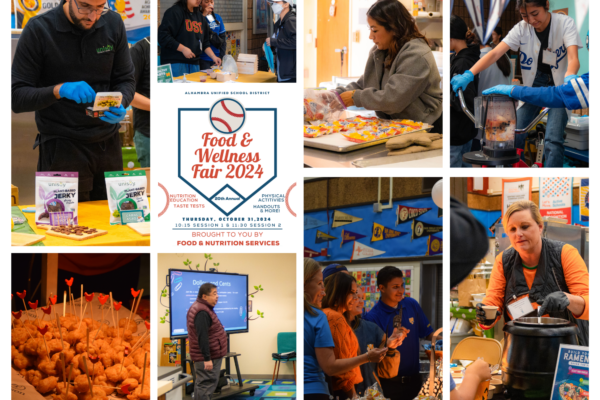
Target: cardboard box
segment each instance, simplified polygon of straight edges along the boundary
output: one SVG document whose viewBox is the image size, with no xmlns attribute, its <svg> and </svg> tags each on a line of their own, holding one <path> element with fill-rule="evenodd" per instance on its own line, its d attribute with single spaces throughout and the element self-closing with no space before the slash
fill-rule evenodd
<svg viewBox="0 0 600 400">
<path fill-rule="evenodd" d="M 222 82 L 230 81 L 234 81 L 236 79 L 234 75 L 230 73 L 228 73 L 218 72 L 217 74 L 216 72 L 216 77 L 217 81 Z"/>
</svg>

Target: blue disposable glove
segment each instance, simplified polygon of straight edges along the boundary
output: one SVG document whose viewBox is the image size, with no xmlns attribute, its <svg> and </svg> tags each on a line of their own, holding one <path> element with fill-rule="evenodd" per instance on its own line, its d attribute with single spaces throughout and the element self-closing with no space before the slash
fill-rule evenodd
<svg viewBox="0 0 600 400">
<path fill-rule="evenodd" d="M 72 100 L 79 104 L 80 103 L 93 103 L 95 99 L 96 94 L 90 85 L 83 81 L 78 82 L 67 82 L 62 84 L 59 90 L 60 97 Z"/>
<path fill-rule="evenodd" d="M 570 75 L 566 77 L 565 76 L 564 82 L 565 84 L 569 82 L 574 79 L 577 79 L 578 77 L 578 76 L 574 74 L 575 75 Z"/>
<path fill-rule="evenodd" d="M 513 85 L 499 85 L 492 87 L 483 91 L 482 94 L 485 95 L 490 95 L 495 94 L 506 95 L 510 97 L 512 97 L 511 95 L 512 91 L 515 86 Z"/>
<path fill-rule="evenodd" d="M 126 109 L 121 105 L 118 107 L 111 107 L 109 108 L 110 112 L 108 111 L 104 111 L 104 116 L 99 118 L 99 119 L 103 121 L 111 124 L 115 124 L 121 122 L 125 117 L 126 113 Z"/>
<path fill-rule="evenodd" d="M 468 85 L 469 83 L 473 82 L 474 78 L 474 76 L 472 72 L 468 70 L 463 74 L 461 75 L 457 75 L 452 78 L 451 83 L 453 90 L 455 94 L 458 94 L 458 89 L 462 89 L 464 91 Z"/>
</svg>

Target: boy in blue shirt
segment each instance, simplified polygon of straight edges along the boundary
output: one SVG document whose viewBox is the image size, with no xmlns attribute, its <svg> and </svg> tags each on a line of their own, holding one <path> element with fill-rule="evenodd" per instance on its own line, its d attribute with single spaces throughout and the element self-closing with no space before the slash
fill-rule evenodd
<svg viewBox="0 0 600 400">
<path fill-rule="evenodd" d="M 383 392 L 386 398 L 393 400 L 412 400 L 417 396 L 422 386 L 419 358 L 420 345 L 419 338 L 431 340 L 434 331 L 418 302 L 412 298 L 403 296 L 405 291 L 403 274 L 401 270 L 392 266 L 386 266 L 377 273 L 377 285 L 381 294 L 379 302 L 365 315 L 364 319 L 376 323 L 389 337 L 394 332 L 394 317 L 400 315 L 400 310 L 402 310 L 401 326 L 409 330 L 407 336 L 398 350 L 402 356 L 397 377 L 390 379 L 380 378 Z"/>
</svg>

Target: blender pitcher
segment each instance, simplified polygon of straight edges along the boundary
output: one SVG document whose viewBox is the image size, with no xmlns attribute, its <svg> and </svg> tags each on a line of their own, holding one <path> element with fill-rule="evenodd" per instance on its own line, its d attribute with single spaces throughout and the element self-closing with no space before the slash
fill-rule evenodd
<svg viewBox="0 0 600 400">
<path fill-rule="evenodd" d="M 516 100 L 504 95 L 493 95 L 479 96 L 474 99 L 474 109 L 475 115 L 468 109 L 465 101 L 463 91 L 459 89 L 458 95 L 463 111 L 474 123 L 476 128 L 481 129 L 484 133 L 482 140 L 482 151 L 474 155 L 474 160 L 469 160 L 469 164 L 479 159 L 482 165 L 499 166 L 517 163 L 519 159 L 515 145 L 515 135 L 528 132 L 547 115 L 549 108 L 544 108 L 540 114 L 524 129 L 516 129 L 517 121 Z"/>
</svg>

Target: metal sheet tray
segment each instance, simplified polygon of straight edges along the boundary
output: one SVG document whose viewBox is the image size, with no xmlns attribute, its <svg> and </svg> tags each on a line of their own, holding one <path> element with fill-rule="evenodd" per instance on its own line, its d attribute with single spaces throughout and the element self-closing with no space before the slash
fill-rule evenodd
<svg viewBox="0 0 600 400">
<path fill-rule="evenodd" d="M 390 139 L 397 136 L 393 136 L 382 139 L 378 139 L 370 142 L 360 143 L 356 143 L 348 140 L 340 133 L 334 133 L 334 134 L 322 136 L 317 138 L 304 138 L 304 146 L 322 149 L 339 153 L 345 153 L 385 143 Z M 407 133 L 413 133 L 429 131 L 434 127 L 425 123 L 423 129 L 412 131 Z"/>
</svg>

